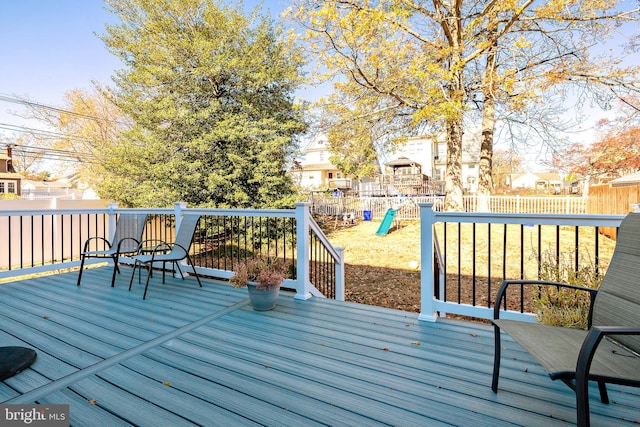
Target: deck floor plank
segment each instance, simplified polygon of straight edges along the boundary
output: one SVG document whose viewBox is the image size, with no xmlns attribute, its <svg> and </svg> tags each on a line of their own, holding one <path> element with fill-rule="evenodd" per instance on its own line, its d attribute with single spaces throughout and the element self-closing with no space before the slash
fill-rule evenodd
<svg viewBox="0 0 640 427">
<path fill-rule="evenodd" d="M 575 423 L 575 395 L 565 384 L 551 381 L 545 371 L 517 343 L 505 336 L 499 393 L 490 390 L 493 356 L 493 328 L 486 324 L 446 319 L 433 323 L 418 321 L 415 313 L 316 298 L 301 302 L 283 291 L 275 311 L 255 312 L 246 303 L 246 291 L 204 278 L 201 289 L 193 277 L 168 277 L 163 285 L 160 272 L 154 272 L 146 301 L 142 299 L 143 288 L 135 279 L 132 291 L 127 290 L 131 269 L 123 267 L 114 288 L 110 288 L 111 267 L 86 270 L 81 287 L 76 287 L 77 271 L 0 285 L 0 343 L 31 346 L 38 352 L 38 359 L 28 370 L 0 383 L 0 402 L 70 403 L 72 425 L 94 425 L 94 417 L 102 425 L 398 425 L 549 426 Z M 640 392 L 634 388 L 609 386 L 611 405 L 600 404 L 596 387 L 591 387 L 592 426 L 634 425 L 640 421 Z"/>
</svg>

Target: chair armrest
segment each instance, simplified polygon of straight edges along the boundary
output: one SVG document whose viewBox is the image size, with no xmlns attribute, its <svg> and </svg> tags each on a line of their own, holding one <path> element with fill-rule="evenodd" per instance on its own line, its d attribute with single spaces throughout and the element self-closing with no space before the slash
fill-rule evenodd
<svg viewBox="0 0 640 427">
<path fill-rule="evenodd" d="M 606 335 L 640 335 L 640 327 L 618 326 L 592 326 L 589 330 L 584 340 L 579 353 L 576 365 L 575 378 L 575 388 L 576 396 L 578 425 L 588 425 L 589 419 L 588 386 L 590 368 L 594 356 L 599 344 Z"/>
<path fill-rule="evenodd" d="M 176 256 L 175 258 L 180 260 L 184 258 L 185 258 L 188 253 L 188 250 L 183 246 L 177 243 L 171 243 L 169 245 L 172 251 L 177 247 L 181 249 L 184 253 L 186 255 L 183 255 L 179 257 Z"/>
<path fill-rule="evenodd" d="M 640 335 L 640 327 L 622 326 L 592 326 L 589 330 L 587 335 L 584 340 L 579 354 L 577 368 L 585 368 L 587 361 L 589 365 L 600 342 L 605 336 L 614 335 Z"/>
<path fill-rule="evenodd" d="M 104 242 L 107 246 L 109 248 L 111 248 L 111 243 L 106 239 L 102 237 L 96 236 L 95 237 L 91 237 L 86 240 L 84 245 L 83 252 L 87 252 L 89 248 L 91 241 L 96 240 L 100 240 Z"/>
<path fill-rule="evenodd" d="M 156 252 L 163 251 L 163 252 L 171 248 L 171 244 L 167 242 L 160 239 L 147 239 L 140 242 L 136 251 L 138 254 L 143 252 L 155 254 Z"/>
<path fill-rule="evenodd" d="M 126 238 L 122 238 L 117 244 L 117 250 L 119 254 L 120 252 L 121 247 L 124 241 L 131 241 L 135 242 L 135 247 L 137 248 L 133 250 L 137 252 L 140 246 L 140 243 L 138 239 L 131 237 L 124 237 Z"/>
<path fill-rule="evenodd" d="M 589 324 L 590 322 L 592 309 L 595 298 L 598 291 L 595 289 L 579 286 L 571 285 L 566 283 L 541 280 L 504 280 L 498 291 L 494 305 L 494 319 L 499 319 L 500 307 L 500 302 L 505 296 L 507 288 L 511 285 L 519 285 L 521 289 L 525 285 L 550 286 L 554 286 L 558 288 L 564 288 L 589 292 L 591 301 L 589 313 Z"/>
</svg>

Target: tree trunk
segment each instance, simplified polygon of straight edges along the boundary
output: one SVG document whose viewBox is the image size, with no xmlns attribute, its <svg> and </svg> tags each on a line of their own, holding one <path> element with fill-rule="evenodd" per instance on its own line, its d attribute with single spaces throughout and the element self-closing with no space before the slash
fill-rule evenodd
<svg viewBox="0 0 640 427">
<path fill-rule="evenodd" d="M 492 171 L 493 143 L 495 123 L 496 60 L 497 42 L 494 42 L 487 51 L 487 57 L 485 75 L 485 81 L 483 87 L 483 111 L 481 129 L 481 141 L 478 184 L 478 211 L 483 212 L 489 212 L 488 199 L 493 192 Z"/>
<path fill-rule="evenodd" d="M 462 120 L 454 118 L 447 120 L 447 165 L 445 179 L 445 192 L 444 211 L 464 211 L 462 188 L 462 172 L 461 168 L 462 152 Z"/>
</svg>

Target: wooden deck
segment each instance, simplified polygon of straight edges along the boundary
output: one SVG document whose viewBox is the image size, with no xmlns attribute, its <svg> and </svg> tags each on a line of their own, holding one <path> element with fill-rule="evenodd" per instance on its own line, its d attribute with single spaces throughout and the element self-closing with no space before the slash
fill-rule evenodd
<svg viewBox="0 0 640 427">
<path fill-rule="evenodd" d="M 567 426 L 575 423 L 575 395 L 563 383 L 550 381 L 545 372 L 516 344 L 505 336 L 500 391 L 495 395 L 490 389 L 493 354 L 493 330 L 486 325 L 449 319 L 431 323 L 417 321 L 417 314 L 316 298 L 301 302 L 282 294 L 276 310 L 256 313 L 248 305 L 245 290 L 206 280 L 200 289 L 193 278 L 183 280 L 170 278 L 162 286 L 159 274 L 154 275 L 146 301 L 142 299 L 143 285 L 127 290 L 130 270 L 124 269 L 114 288 L 109 288 L 111 267 L 86 270 L 81 288 L 76 286 L 77 272 L 54 275 L 0 286 L 0 344 L 33 346 L 39 355 L 32 367 L 0 384 L 0 403 L 69 403 L 72 425 L 206 425 L 249 425 L 306 426 L 311 425 L 486 426 L 521 425 Z M 640 390 L 610 385 L 611 405 L 601 405 L 594 385 L 591 400 L 592 425 L 631 425 L 640 422 Z"/>
</svg>

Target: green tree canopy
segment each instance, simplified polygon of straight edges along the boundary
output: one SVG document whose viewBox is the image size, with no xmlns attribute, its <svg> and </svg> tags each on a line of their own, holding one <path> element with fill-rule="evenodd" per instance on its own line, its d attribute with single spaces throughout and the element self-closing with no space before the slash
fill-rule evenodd
<svg viewBox="0 0 640 427">
<path fill-rule="evenodd" d="M 296 147 L 297 137 L 305 128 L 301 111 L 295 104 L 293 94 L 299 82 L 302 58 L 275 23 L 255 12 L 246 17 L 238 6 L 230 6 L 215 0 L 107 0 L 108 8 L 121 22 L 106 26 L 106 33 L 102 38 L 111 52 L 119 56 L 126 66 L 114 76 L 115 88 L 105 92 L 122 111 L 132 119 L 132 127 L 124 132 L 103 165 L 105 178 L 99 193 L 131 206 L 168 206 L 178 200 L 194 206 L 235 207 L 279 207 L 292 204 L 293 184 L 285 169 L 289 156 Z"/>
</svg>

